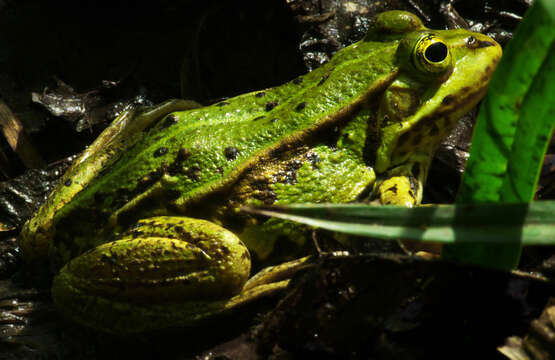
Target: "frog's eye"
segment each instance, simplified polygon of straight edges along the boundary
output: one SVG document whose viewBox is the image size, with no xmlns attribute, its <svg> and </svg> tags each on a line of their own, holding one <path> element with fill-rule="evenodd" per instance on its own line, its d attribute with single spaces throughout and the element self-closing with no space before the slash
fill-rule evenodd
<svg viewBox="0 0 555 360">
<path fill-rule="evenodd" d="M 452 59 L 451 54 L 447 45 L 445 42 L 436 36 L 431 34 L 427 34 L 419 39 L 413 49 L 412 58 L 414 66 L 419 70 L 428 73 L 438 74 L 444 72 L 450 68 Z"/>
</svg>

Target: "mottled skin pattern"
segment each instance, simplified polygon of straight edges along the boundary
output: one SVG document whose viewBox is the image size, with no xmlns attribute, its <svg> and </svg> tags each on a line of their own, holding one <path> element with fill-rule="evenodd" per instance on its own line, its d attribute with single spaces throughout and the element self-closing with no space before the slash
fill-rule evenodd
<svg viewBox="0 0 555 360">
<path fill-rule="evenodd" d="M 21 245 L 28 263 L 49 257 L 53 271 L 61 273 L 54 280 L 53 294 L 58 306 L 76 321 L 108 332 L 135 332 L 170 326 L 192 324 L 199 319 L 219 313 L 286 285 L 287 279 L 267 273 L 289 274 L 304 261 L 275 267 L 243 286 L 250 273 L 249 253 L 258 260 L 274 263 L 300 255 L 294 250 L 278 258 L 273 250 L 288 241 L 300 250 L 307 239 L 302 228 L 276 219 L 262 220 L 239 212 L 240 205 L 283 204 L 301 202 L 348 202 L 370 198 L 385 204 L 417 205 L 421 202 L 422 188 L 434 150 L 459 117 L 478 102 L 501 55 L 500 47 L 488 37 L 463 30 L 429 31 L 413 14 L 398 11 L 379 14 L 364 39 L 338 52 L 328 64 L 278 87 L 246 94 L 202 108 L 191 102 L 173 101 L 143 112 L 128 113 L 117 119 L 73 165 L 45 204 L 23 229 Z M 178 317 L 167 313 L 180 308 Z"/>
</svg>

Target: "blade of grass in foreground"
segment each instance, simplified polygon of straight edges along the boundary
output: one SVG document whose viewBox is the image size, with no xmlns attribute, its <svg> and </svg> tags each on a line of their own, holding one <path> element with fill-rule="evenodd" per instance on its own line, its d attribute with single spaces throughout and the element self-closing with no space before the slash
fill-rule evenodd
<svg viewBox="0 0 555 360">
<path fill-rule="evenodd" d="M 490 84 L 488 95 L 483 101 L 472 141 L 471 152 L 456 203 L 522 203 L 532 201 L 543 159 L 555 121 L 555 2 L 551 0 L 537 0 L 530 9 L 507 48 Z M 500 246 L 487 240 L 485 244 L 457 244 L 444 247 L 442 257 L 446 259 L 455 260 L 504 269 L 512 269 L 518 265 L 522 245 L 518 241 Z M 524 220 L 513 219 L 518 223 Z"/>
<path fill-rule="evenodd" d="M 401 239 L 438 242 L 449 244 L 462 243 L 472 245 L 484 241 L 505 245 L 518 241 L 525 245 L 555 245 L 555 200 L 520 204 L 473 204 L 439 205 L 411 208 L 396 206 L 389 206 L 358 204 L 300 204 L 251 208 L 247 207 L 242 209 L 248 212 L 281 218 L 333 231 L 392 240 Z"/>
</svg>

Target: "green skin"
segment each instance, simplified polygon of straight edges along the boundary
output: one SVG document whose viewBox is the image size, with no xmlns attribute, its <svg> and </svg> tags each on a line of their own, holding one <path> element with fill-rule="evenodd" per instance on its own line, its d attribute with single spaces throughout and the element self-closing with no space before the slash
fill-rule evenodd
<svg viewBox="0 0 555 360">
<path fill-rule="evenodd" d="M 365 39 L 338 52 L 329 63 L 282 86 L 241 95 L 204 108 L 187 101 L 170 101 L 151 109 L 129 112 L 116 119 L 73 165 L 39 211 L 26 224 L 21 235 L 21 246 L 27 263 L 36 264 L 48 259 L 55 274 L 52 292 L 55 303 L 70 319 L 97 329 L 120 334 L 147 331 L 164 327 L 194 325 L 199 321 L 285 288 L 292 273 L 307 264 L 306 257 L 270 267 L 250 279 L 251 255 L 259 265 L 276 264 L 302 255 L 306 250 L 306 229 L 287 222 L 262 219 L 239 212 L 240 206 L 308 202 L 350 202 L 369 197 L 385 204 L 418 205 L 433 152 L 461 115 L 480 101 L 502 52 L 498 44 L 486 36 L 463 30 L 436 31 L 425 28 L 415 15 L 394 10 L 376 16 Z"/>
</svg>

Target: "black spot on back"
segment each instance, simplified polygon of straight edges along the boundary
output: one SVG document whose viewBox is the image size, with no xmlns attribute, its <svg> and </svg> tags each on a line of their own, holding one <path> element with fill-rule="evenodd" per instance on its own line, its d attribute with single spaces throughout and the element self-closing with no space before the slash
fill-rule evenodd
<svg viewBox="0 0 555 360">
<path fill-rule="evenodd" d="M 166 147 L 159 147 L 161 148 L 156 149 L 153 154 L 154 157 L 159 157 L 164 155 L 168 153 L 168 148 Z"/>
<path fill-rule="evenodd" d="M 331 72 L 329 72 L 329 73 L 322 77 L 320 81 L 318 82 L 317 86 L 319 86 L 323 85 L 326 80 L 328 79 L 331 74 Z"/>
<path fill-rule="evenodd" d="M 224 154 L 227 160 L 230 161 L 236 159 L 239 153 L 238 149 L 234 147 L 226 147 L 224 150 Z"/>
<path fill-rule="evenodd" d="M 176 160 L 179 161 L 183 161 L 190 157 L 191 153 L 191 152 L 189 149 L 185 148 L 180 148 L 177 154 Z"/>
<path fill-rule="evenodd" d="M 300 111 L 304 109 L 307 105 L 307 102 L 302 102 L 298 104 L 295 109 L 296 111 Z"/>
<path fill-rule="evenodd" d="M 173 114 L 171 114 L 167 116 L 164 121 L 161 125 L 161 129 L 167 128 L 177 123 L 178 121 L 177 116 Z"/>
<path fill-rule="evenodd" d="M 278 105 L 280 103 L 277 101 L 271 101 L 267 103 L 266 104 L 265 109 L 266 111 L 270 111 Z"/>
</svg>

